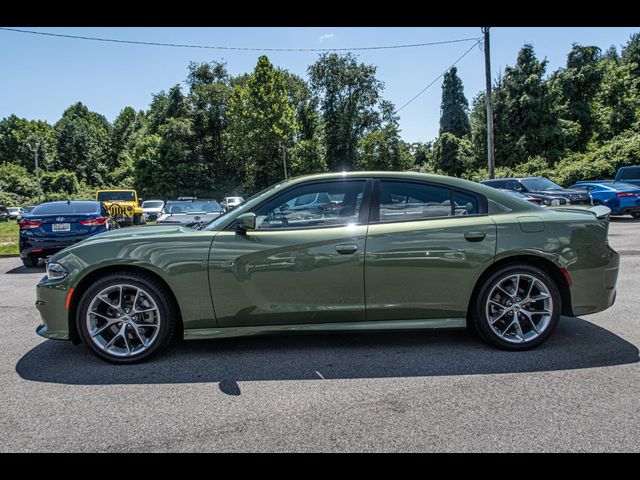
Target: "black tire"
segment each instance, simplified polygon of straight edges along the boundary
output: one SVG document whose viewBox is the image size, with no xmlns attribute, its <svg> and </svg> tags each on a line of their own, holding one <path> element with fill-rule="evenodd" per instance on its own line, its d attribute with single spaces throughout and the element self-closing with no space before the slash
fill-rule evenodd
<svg viewBox="0 0 640 480">
<path fill-rule="evenodd" d="M 524 264 L 512 264 L 501 268 L 485 278 L 473 301 L 469 321 L 470 325 L 481 338 L 488 343 L 503 350 L 517 351 L 526 350 L 536 347 L 546 341 L 557 326 L 562 308 L 560 292 L 554 280 L 544 271 L 536 267 Z M 487 317 L 486 306 L 489 300 L 489 296 L 496 285 L 507 278 L 517 274 L 523 274 L 533 277 L 541 282 L 546 287 L 550 294 L 552 303 L 552 308 L 550 318 L 543 331 L 534 338 L 517 343 L 510 342 L 506 340 L 493 330 Z M 519 321 L 522 329 L 531 327 L 523 321 Z"/>
<path fill-rule="evenodd" d="M 39 259 L 31 256 L 26 256 L 28 257 L 23 257 L 21 258 L 24 266 L 28 268 L 34 268 L 38 266 Z"/>
<path fill-rule="evenodd" d="M 631 216 L 634 218 L 640 218 L 640 211 L 638 211 L 631 213 Z"/>
<path fill-rule="evenodd" d="M 79 303 L 76 315 L 76 324 L 82 340 L 93 354 L 105 361 L 116 364 L 130 364 L 143 362 L 162 351 L 169 345 L 175 336 L 178 323 L 178 310 L 171 300 L 172 296 L 165 286 L 152 277 L 147 275 L 136 273 L 123 272 L 106 275 L 91 285 L 83 294 Z M 125 357 L 117 356 L 105 351 L 95 344 L 90 335 L 85 320 L 88 308 L 96 295 L 107 287 L 119 284 L 124 284 L 143 289 L 152 299 L 158 307 L 160 318 L 159 332 L 152 344 L 140 353 Z"/>
<path fill-rule="evenodd" d="M 142 215 L 140 214 L 134 214 L 133 216 L 133 220 L 132 222 L 134 226 L 137 226 L 142 224 Z"/>
</svg>

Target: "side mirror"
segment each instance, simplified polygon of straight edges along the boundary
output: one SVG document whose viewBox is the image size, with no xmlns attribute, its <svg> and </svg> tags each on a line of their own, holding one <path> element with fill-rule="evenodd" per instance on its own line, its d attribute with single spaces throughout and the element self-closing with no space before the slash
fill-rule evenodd
<svg viewBox="0 0 640 480">
<path fill-rule="evenodd" d="M 237 224 L 237 228 L 242 231 L 255 230 L 256 226 L 256 217 L 255 213 L 249 212 L 238 216 L 236 220 Z"/>
</svg>

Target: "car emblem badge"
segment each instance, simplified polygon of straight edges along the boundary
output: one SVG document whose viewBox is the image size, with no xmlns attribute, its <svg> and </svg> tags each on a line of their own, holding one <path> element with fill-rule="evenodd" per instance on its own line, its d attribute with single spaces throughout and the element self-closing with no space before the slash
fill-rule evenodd
<svg viewBox="0 0 640 480">
<path fill-rule="evenodd" d="M 197 216 L 196 217 L 195 215 L 194 220 L 199 221 L 201 217 Z"/>
<path fill-rule="evenodd" d="M 64 221 L 64 217 L 57 217 L 56 220 L 57 222 L 61 222 Z"/>
</svg>

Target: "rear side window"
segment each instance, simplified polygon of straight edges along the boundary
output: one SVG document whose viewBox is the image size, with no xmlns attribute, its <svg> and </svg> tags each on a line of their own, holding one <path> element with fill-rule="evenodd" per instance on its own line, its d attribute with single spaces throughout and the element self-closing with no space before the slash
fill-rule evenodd
<svg viewBox="0 0 640 480">
<path fill-rule="evenodd" d="M 454 191 L 455 207 L 454 215 L 472 215 L 480 213 L 478 202 L 478 198 L 474 195 L 469 194 L 458 191 Z"/>
<path fill-rule="evenodd" d="M 621 173 L 621 174 L 620 178 L 624 180 L 627 179 L 640 179 L 640 168 L 627 168 L 629 169 L 624 169 Z"/>
<path fill-rule="evenodd" d="M 73 202 L 69 203 L 63 202 L 55 203 L 45 203 L 35 207 L 30 213 L 32 215 L 61 214 L 90 214 L 100 212 L 97 202 Z"/>
<path fill-rule="evenodd" d="M 448 188 L 434 185 L 388 181 L 380 181 L 380 199 L 379 222 L 399 222 L 424 219 L 450 216 L 452 211 L 451 204 L 452 191 Z"/>
</svg>

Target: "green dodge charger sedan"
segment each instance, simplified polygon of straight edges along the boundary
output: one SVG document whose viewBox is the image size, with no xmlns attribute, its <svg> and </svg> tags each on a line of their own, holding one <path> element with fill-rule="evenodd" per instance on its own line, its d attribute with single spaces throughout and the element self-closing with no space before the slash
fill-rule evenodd
<svg viewBox="0 0 640 480">
<path fill-rule="evenodd" d="M 484 185 L 460 179 L 419 173 L 353 172 L 315 175 L 282 181 L 248 199 L 245 203 L 196 230 L 180 226 L 147 226 L 110 231 L 85 240 L 50 257 L 46 276 L 38 283 L 36 304 L 44 322 L 36 331 L 43 337 L 83 343 L 99 358 L 119 364 L 145 360 L 164 349 L 174 338 L 197 339 L 291 332 L 420 329 L 470 326 L 484 341 L 503 349 L 522 350 L 538 346 L 550 336 L 562 315 L 577 316 L 601 311 L 613 305 L 620 257 L 608 244 L 609 209 L 603 206 L 543 208 Z"/>
</svg>

